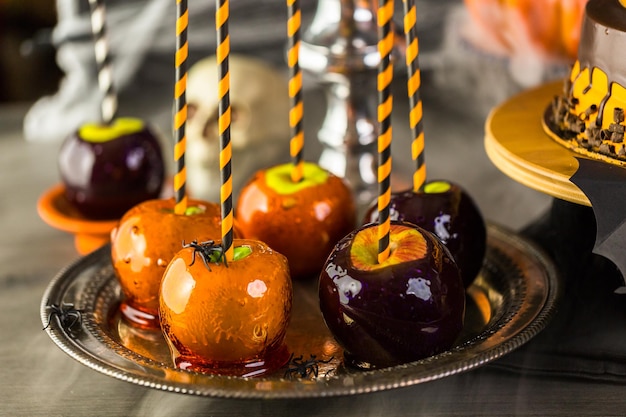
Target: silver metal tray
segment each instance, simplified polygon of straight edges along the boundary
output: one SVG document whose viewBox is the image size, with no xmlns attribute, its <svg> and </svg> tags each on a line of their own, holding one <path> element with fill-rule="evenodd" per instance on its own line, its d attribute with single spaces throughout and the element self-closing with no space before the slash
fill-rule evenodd
<svg viewBox="0 0 626 417">
<path fill-rule="evenodd" d="M 467 308 L 464 332 L 451 350 L 429 358 L 399 366 L 365 372 L 345 368 L 342 363 L 343 353 L 324 324 L 318 305 L 317 282 L 295 282 L 294 287 L 294 307 L 286 341 L 290 351 L 306 360 L 311 355 L 327 363 L 318 363 L 319 372 L 303 378 L 296 374 L 285 374 L 285 368 L 268 377 L 246 378 L 203 374 L 178 369 L 174 367 L 161 331 L 147 331 L 128 326 L 116 310 L 122 295 L 111 265 L 108 245 L 78 260 L 58 273 L 49 285 L 43 297 L 40 310 L 42 321 L 51 339 L 72 358 L 101 373 L 132 383 L 157 389 L 194 395 L 237 398 L 301 398 L 359 394 L 413 385 L 470 370 L 494 360 L 521 346 L 543 329 L 553 312 L 559 291 L 559 281 L 555 268 L 547 257 L 526 240 L 498 226 L 488 225 L 488 248 L 483 268 L 479 276 L 467 292 Z M 81 319 L 73 326 L 68 326 L 76 314 L 63 325 L 58 315 L 50 315 L 50 305 L 64 305 L 80 312 Z"/>
</svg>

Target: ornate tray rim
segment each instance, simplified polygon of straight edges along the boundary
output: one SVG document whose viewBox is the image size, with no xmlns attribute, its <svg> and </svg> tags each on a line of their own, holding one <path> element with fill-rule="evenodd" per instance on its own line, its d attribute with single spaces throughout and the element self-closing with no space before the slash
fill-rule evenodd
<svg viewBox="0 0 626 417">
<path fill-rule="evenodd" d="M 73 282 L 80 274 L 80 270 L 102 261 L 107 254 L 108 245 L 76 260 L 58 272 L 49 284 L 42 298 L 40 309 L 41 319 L 49 336 L 58 347 L 71 357 L 86 366 L 103 374 L 138 385 L 160 390 L 194 395 L 227 398 L 305 398 L 353 395 L 405 387 L 438 379 L 470 370 L 488 363 L 522 346 L 542 330 L 553 315 L 560 292 L 560 278 L 551 260 L 536 246 L 524 238 L 500 226 L 488 224 L 488 246 L 492 254 L 504 255 L 501 261 L 510 263 L 512 277 L 522 281 L 525 291 L 514 291 L 513 298 L 508 301 L 509 310 L 478 335 L 447 351 L 432 357 L 398 366 L 371 371 L 350 373 L 314 380 L 301 379 L 249 378 L 209 375 L 179 370 L 146 358 L 131 369 L 124 368 L 122 364 L 102 358 L 95 350 L 110 349 L 97 334 L 103 332 L 93 320 L 82 320 L 80 329 L 101 342 L 97 349 L 82 343 L 56 320 L 49 320 L 49 305 L 76 300 L 82 294 L 74 293 L 66 298 Z M 133 362 L 139 354 L 119 345 L 121 352 L 111 352 L 122 360 Z"/>
</svg>

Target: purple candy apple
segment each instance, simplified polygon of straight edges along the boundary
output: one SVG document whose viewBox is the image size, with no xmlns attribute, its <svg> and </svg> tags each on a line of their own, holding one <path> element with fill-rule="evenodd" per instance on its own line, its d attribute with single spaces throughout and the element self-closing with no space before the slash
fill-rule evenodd
<svg viewBox="0 0 626 417">
<path fill-rule="evenodd" d="M 456 264 L 449 252 L 437 238 L 417 226 L 408 223 L 392 222 L 390 233 L 390 256 L 380 264 L 377 259 L 378 247 L 377 224 L 371 223 L 352 232 L 339 242 L 329 257 L 320 276 L 319 289 L 320 307 L 326 324 L 343 349 L 347 365 L 365 369 L 386 367 L 421 359 L 445 351 L 452 346 L 462 331 L 465 311 L 465 290 Z"/>
<path fill-rule="evenodd" d="M 110 125 L 100 124 L 86 124 L 66 139 L 62 145 L 58 157 L 58 165 L 61 178 L 65 186 L 65 195 L 68 201 L 84 216 L 91 219 L 112 219 L 119 218 L 129 209 L 140 202 L 159 197 L 164 180 L 165 168 L 159 140 L 141 120 L 130 118 L 121 118 L 113 121 Z"/>
<path fill-rule="evenodd" d="M 459 185 L 444 181 L 433 181 L 425 184 L 419 192 L 408 191 L 393 193 L 390 202 L 390 219 L 412 223 L 419 226 L 436 235 L 446 246 L 450 251 L 458 265 L 466 288 L 472 283 L 482 267 L 486 249 L 486 229 L 484 220 L 478 208 L 472 199 Z M 364 224 L 377 220 L 378 212 L 374 205 L 366 212 Z"/>
</svg>

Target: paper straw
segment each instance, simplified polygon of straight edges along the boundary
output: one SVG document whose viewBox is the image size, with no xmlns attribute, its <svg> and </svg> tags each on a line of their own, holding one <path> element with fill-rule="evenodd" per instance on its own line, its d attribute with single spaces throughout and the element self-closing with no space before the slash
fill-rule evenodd
<svg viewBox="0 0 626 417">
<path fill-rule="evenodd" d="M 421 84 L 421 79 L 418 61 L 419 52 L 418 39 L 416 29 L 416 8 L 414 0 L 403 0 L 404 10 L 404 28 L 407 46 L 406 53 L 406 62 L 408 77 L 407 85 L 410 108 L 410 126 L 413 138 L 411 150 L 412 158 L 415 163 L 415 170 L 413 174 L 413 191 L 418 192 L 423 185 L 426 179 L 426 168 L 424 154 L 424 148 L 425 146 L 423 128 L 423 109 L 419 91 Z"/>
<path fill-rule="evenodd" d="M 229 64 L 230 40 L 228 31 L 229 11 L 229 0 L 216 0 L 217 61 L 218 73 L 218 125 L 220 141 L 220 167 L 221 185 L 220 192 L 222 225 L 222 242 L 225 259 L 230 262 L 234 256 L 233 241 L 233 216 L 232 193 L 232 172 L 231 167 L 232 151 L 230 137 L 231 113 L 229 94 L 230 87 L 229 76 Z"/>
<path fill-rule="evenodd" d="M 303 156 L 304 138 L 302 122 L 303 118 L 302 79 L 302 74 L 299 65 L 300 33 L 301 23 L 301 13 L 299 5 L 299 0 L 287 0 L 288 14 L 288 56 L 289 78 L 289 95 L 291 103 L 289 118 L 291 131 L 290 152 L 293 164 L 293 168 L 291 172 L 291 177 L 293 182 L 298 182 L 302 180 L 303 174 Z"/>
<path fill-rule="evenodd" d="M 378 120 L 380 127 L 380 132 L 378 138 L 378 186 L 379 190 L 378 203 L 378 240 L 379 244 L 378 259 L 379 264 L 386 261 L 389 256 L 390 250 L 389 246 L 390 220 L 389 216 L 391 191 L 390 186 L 390 178 L 392 162 L 391 157 L 391 148 L 392 134 L 391 117 L 393 102 L 391 91 L 391 85 L 393 78 L 393 67 L 391 63 L 391 54 L 393 46 L 393 33 L 391 29 L 391 21 L 393 17 L 393 0 L 379 0 L 378 17 L 378 48 L 381 59 L 378 69 L 377 87 L 378 91 Z"/>
<path fill-rule="evenodd" d="M 103 0 L 89 0 L 91 17 L 91 24 L 94 41 L 95 56 L 97 68 L 98 82 L 102 96 L 101 109 L 102 122 L 109 125 L 116 116 L 118 109 L 118 101 L 112 80 L 113 77 L 108 44 L 107 40 L 105 19 L 106 17 L 106 11 Z"/>
<path fill-rule="evenodd" d="M 174 91 L 175 107 L 174 125 L 176 142 L 174 152 L 174 156 L 176 167 L 176 172 L 174 178 L 175 210 L 175 214 L 184 214 L 187 208 L 186 183 L 185 151 L 186 147 L 186 135 L 185 130 L 187 118 L 187 107 L 186 98 L 187 76 L 188 40 L 187 42 L 188 16 L 187 0 L 177 0 L 176 17 L 176 39 L 175 72 L 176 82 Z"/>
</svg>

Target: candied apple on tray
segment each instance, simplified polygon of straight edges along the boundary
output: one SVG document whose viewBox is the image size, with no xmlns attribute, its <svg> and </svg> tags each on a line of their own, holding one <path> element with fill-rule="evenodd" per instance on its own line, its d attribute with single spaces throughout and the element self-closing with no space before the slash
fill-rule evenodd
<svg viewBox="0 0 626 417">
<path fill-rule="evenodd" d="M 362 369 L 372 369 L 392 366 L 421 359 L 445 351 L 453 345 L 463 329 L 465 306 L 465 292 L 458 268 L 449 252 L 437 238 L 423 229 L 408 223 L 392 222 L 390 230 L 390 255 L 384 262 L 377 262 L 378 247 L 377 224 L 371 223 L 356 230 L 340 241 L 328 259 L 320 276 L 319 287 L 320 307 L 327 326 L 343 348 L 346 365 Z"/>
<path fill-rule="evenodd" d="M 159 297 L 161 326 L 176 365 L 180 368 L 225 375 L 250 376 L 259 376 L 280 368 L 288 361 L 289 355 L 284 340 L 291 313 L 292 285 L 286 258 L 260 241 L 234 239 L 234 259 L 227 261 L 221 245 L 213 241 L 189 243 L 175 255 L 164 274 Z"/>
<path fill-rule="evenodd" d="M 303 179 L 295 183 L 290 176 L 292 164 L 279 165 L 265 170 L 258 171 L 243 189 L 240 194 L 235 214 L 244 237 L 263 241 L 275 250 L 287 256 L 293 278 L 307 278 L 319 273 L 326 258 L 336 243 L 354 228 L 356 217 L 355 205 L 352 192 L 343 180 L 313 163 L 305 162 Z"/>
<path fill-rule="evenodd" d="M 438 180 L 426 182 L 417 193 L 411 190 L 392 193 L 390 203 L 390 220 L 404 221 L 414 224 L 436 235 L 445 245 L 449 249 L 459 268 L 466 288 L 471 285 L 482 267 L 486 249 L 486 228 L 484 220 L 480 211 L 470 195 L 458 185 L 449 181 Z M 372 205 L 365 215 L 364 223 L 375 221 L 378 217 L 376 206 Z"/>
<path fill-rule="evenodd" d="M 111 251 L 113 266 L 125 296 L 121 308 L 124 317 L 137 325 L 145 327 L 158 327 L 158 294 L 161 278 L 172 257 L 180 250 L 183 242 L 202 241 L 216 239 L 221 236 L 221 217 L 219 205 L 198 200 L 190 199 L 185 214 L 176 214 L 174 210 L 175 202 L 173 198 L 149 200 L 134 207 L 123 216 L 118 225 L 111 233 Z M 236 225 L 234 234 L 238 236 Z"/>
</svg>

